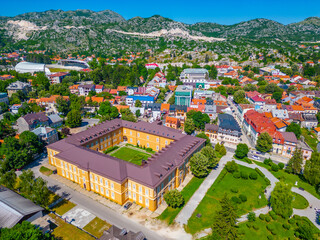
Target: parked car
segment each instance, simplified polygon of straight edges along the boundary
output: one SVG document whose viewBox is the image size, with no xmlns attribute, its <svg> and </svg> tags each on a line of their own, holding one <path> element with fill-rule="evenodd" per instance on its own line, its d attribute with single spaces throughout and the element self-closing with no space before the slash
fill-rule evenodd
<svg viewBox="0 0 320 240">
<path fill-rule="evenodd" d="M 124 206 L 124 207 L 127 211 L 132 205 L 132 203 L 131 202 L 127 202 Z"/>
<path fill-rule="evenodd" d="M 256 160 L 260 160 L 260 157 L 259 157 L 255 155 L 253 155 L 252 158 Z"/>
</svg>

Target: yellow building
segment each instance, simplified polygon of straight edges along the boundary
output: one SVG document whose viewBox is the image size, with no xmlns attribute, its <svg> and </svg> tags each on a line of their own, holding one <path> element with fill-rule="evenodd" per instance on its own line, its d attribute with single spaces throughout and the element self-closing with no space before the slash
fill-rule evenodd
<svg viewBox="0 0 320 240">
<path fill-rule="evenodd" d="M 116 119 L 111 121 L 107 121 L 80 133 L 76 134 L 52 144 L 47 147 L 49 159 L 49 163 L 57 168 L 57 174 L 58 174 L 78 184 L 89 191 L 93 191 L 121 205 L 128 201 L 132 201 L 153 211 L 164 201 L 163 196 L 165 192 L 178 187 L 184 179 L 188 169 L 188 162 L 191 156 L 202 148 L 205 143 L 204 139 L 182 134 L 180 131 L 152 123 L 139 122 L 135 123 Z M 152 149 L 157 152 L 149 158 L 148 161 L 143 161 L 141 166 L 104 154 L 103 151 L 113 146 L 117 145 L 122 142 L 127 142 L 134 145 L 144 146 Z"/>
</svg>

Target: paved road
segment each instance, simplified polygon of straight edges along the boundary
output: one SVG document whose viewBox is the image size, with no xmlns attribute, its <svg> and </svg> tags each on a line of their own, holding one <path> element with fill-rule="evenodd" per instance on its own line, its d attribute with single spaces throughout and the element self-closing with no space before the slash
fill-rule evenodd
<svg viewBox="0 0 320 240">
<path fill-rule="evenodd" d="M 188 221 L 208 190 L 217 178 L 221 172 L 224 167 L 225 164 L 232 159 L 233 153 L 228 152 L 224 157 L 222 157 L 217 168 L 211 171 L 211 172 L 206 178 L 198 189 L 177 216 L 175 221 L 181 225 L 187 224 Z"/>
<path fill-rule="evenodd" d="M 118 227 L 125 228 L 130 231 L 130 230 L 135 232 L 142 231 L 146 235 L 147 239 L 153 240 L 159 240 L 166 239 L 166 237 L 162 236 L 151 230 L 143 226 L 123 215 L 113 210 L 86 196 L 51 178 L 44 175 L 39 172 L 40 164 L 49 160 L 47 158 L 43 158 L 38 160 L 26 167 L 26 169 L 31 169 L 34 173 L 36 178 L 40 176 L 48 182 L 48 187 L 52 190 L 57 194 L 63 197 L 68 199 L 72 202 L 76 204 L 83 209 L 84 209 L 104 220 Z"/>
</svg>

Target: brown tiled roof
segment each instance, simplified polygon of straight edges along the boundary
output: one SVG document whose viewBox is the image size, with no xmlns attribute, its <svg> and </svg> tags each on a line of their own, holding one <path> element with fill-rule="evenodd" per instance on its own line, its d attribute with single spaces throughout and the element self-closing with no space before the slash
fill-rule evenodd
<svg viewBox="0 0 320 240">
<path fill-rule="evenodd" d="M 48 117 L 43 112 L 40 112 L 36 113 L 29 113 L 22 117 L 26 120 L 25 121 L 30 125 L 33 124 L 34 121 L 37 120 L 41 122 L 44 122 L 49 121 Z"/>
<path fill-rule="evenodd" d="M 294 133 L 292 132 L 281 132 L 281 133 L 283 136 L 284 140 L 290 142 L 297 143 L 298 141 Z"/>
<path fill-rule="evenodd" d="M 178 167 L 180 167 L 193 153 L 199 147 L 204 144 L 205 139 L 184 135 L 180 131 L 160 125 L 143 122 L 139 122 L 135 123 L 126 121 L 119 119 L 104 122 L 87 130 L 74 135 L 48 146 L 49 149 L 56 150 L 60 152 L 56 157 L 76 165 L 80 168 L 85 170 L 89 169 L 93 172 L 105 177 L 121 183 L 127 178 L 131 179 L 147 186 L 153 188 L 160 184 L 164 179 Z M 87 142 L 114 130 L 121 128 L 123 127 L 164 137 L 175 140 L 165 148 L 156 153 L 148 159 L 147 164 L 140 166 L 81 146 Z"/>
<path fill-rule="evenodd" d="M 205 124 L 205 131 L 210 130 L 214 131 L 218 131 L 219 127 L 218 125 L 212 124 Z"/>
</svg>

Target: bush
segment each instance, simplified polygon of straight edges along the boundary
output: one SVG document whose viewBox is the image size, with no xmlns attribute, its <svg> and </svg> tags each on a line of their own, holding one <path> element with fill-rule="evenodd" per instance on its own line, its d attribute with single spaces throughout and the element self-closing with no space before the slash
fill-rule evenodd
<svg viewBox="0 0 320 240">
<path fill-rule="evenodd" d="M 246 226 L 250 229 L 252 227 L 252 223 L 248 222 L 247 224 L 246 222 Z"/>
<path fill-rule="evenodd" d="M 233 187 L 229 190 L 231 190 L 231 192 L 236 193 L 238 193 L 239 190 L 237 189 L 239 188 Z"/>
<path fill-rule="evenodd" d="M 252 160 L 247 157 L 246 156 L 243 160 L 248 163 L 251 164 L 252 164 Z"/>
<path fill-rule="evenodd" d="M 270 211 L 269 214 L 273 220 L 277 220 L 277 216 L 275 212 L 274 211 Z"/>
<path fill-rule="evenodd" d="M 275 172 L 277 172 L 279 170 L 279 166 L 275 164 L 272 164 L 271 166 L 271 170 Z"/>
<path fill-rule="evenodd" d="M 252 171 L 249 175 L 249 178 L 253 180 L 256 180 L 258 177 L 257 173 L 253 172 Z"/>
<path fill-rule="evenodd" d="M 266 227 L 270 232 L 274 231 L 274 227 L 271 225 L 266 225 Z"/>
<path fill-rule="evenodd" d="M 259 226 L 257 224 L 253 224 L 252 226 L 254 230 L 259 230 Z"/>
<path fill-rule="evenodd" d="M 253 222 L 256 221 L 256 214 L 253 212 L 249 212 L 249 215 L 248 213 L 247 218 L 249 222 Z"/>
<path fill-rule="evenodd" d="M 285 166 L 284 163 L 278 163 L 278 166 L 281 171 Z"/>
<path fill-rule="evenodd" d="M 240 204 L 241 202 L 241 201 L 238 197 L 234 196 L 231 198 L 231 202 L 232 201 L 237 204 Z"/>
<path fill-rule="evenodd" d="M 248 179 L 248 173 L 241 171 L 240 174 L 242 179 Z"/>
<path fill-rule="evenodd" d="M 285 223 L 282 225 L 284 229 L 289 230 L 290 229 L 290 225 L 286 223 Z"/>
<path fill-rule="evenodd" d="M 271 217 L 268 215 L 265 216 L 265 221 L 268 222 L 272 221 L 271 220 Z"/>
<path fill-rule="evenodd" d="M 226 170 L 231 173 L 238 171 L 239 168 L 238 163 L 237 165 L 235 161 L 231 161 L 229 162 L 225 165 Z"/>
<path fill-rule="evenodd" d="M 272 162 L 273 161 L 269 158 L 270 159 L 265 159 L 263 163 L 267 165 L 271 166 Z"/>
<path fill-rule="evenodd" d="M 149 147 L 145 149 L 147 150 L 145 151 L 149 152 L 153 152 L 153 149 Z"/>
<path fill-rule="evenodd" d="M 234 172 L 233 175 L 234 178 L 239 179 L 240 177 L 240 172 Z"/>
<path fill-rule="evenodd" d="M 260 214 L 259 217 L 261 220 L 265 220 L 265 215 L 264 214 Z"/>
<path fill-rule="evenodd" d="M 267 238 L 269 240 L 273 240 L 274 239 L 272 235 L 268 235 Z"/>
<path fill-rule="evenodd" d="M 295 225 L 295 219 L 291 218 L 288 220 L 289 224 L 293 225 L 294 223 Z"/>
<path fill-rule="evenodd" d="M 262 177 L 266 177 L 264 175 L 259 168 L 255 168 L 255 171 Z"/>
<path fill-rule="evenodd" d="M 241 194 L 240 193 L 239 198 L 242 202 L 246 202 L 247 201 L 247 197 L 245 195 Z"/>
<path fill-rule="evenodd" d="M 270 180 L 266 177 L 264 179 L 268 186 L 269 185 L 271 184 Z"/>
<path fill-rule="evenodd" d="M 119 148 L 119 146 L 114 146 L 112 147 L 111 147 L 105 150 L 104 153 L 107 154 Z"/>
<path fill-rule="evenodd" d="M 174 189 L 175 190 L 168 191 L 168 192 L 164 194 L 164 198 L 169 207 L 176 208 L 182 206 L 184 203 L 184 198 L 182 194 L 178 190 Z"/>
</svg>

